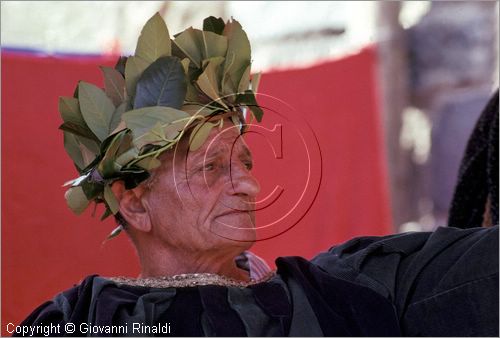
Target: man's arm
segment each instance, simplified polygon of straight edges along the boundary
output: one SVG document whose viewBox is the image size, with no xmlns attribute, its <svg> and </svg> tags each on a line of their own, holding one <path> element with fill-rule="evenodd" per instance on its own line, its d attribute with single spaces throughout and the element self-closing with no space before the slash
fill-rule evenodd
<svg viewBox="0 0 500 338">
<path fill-rule="evenodd" d="M 368 287 L 390 300 L 396 308 L 403 334 L 414 336 L 419 335 L 498 336 L 498 226 L 489 229 L 477 228 L 463 230 L 454 228 L 440 228 L 433 233 L 411 233 L 381 237 L 367 237 L 357 238 L 317 256 L 312 261 L 328 273 L 339 278 L 344 278 Z"/>
</svg>

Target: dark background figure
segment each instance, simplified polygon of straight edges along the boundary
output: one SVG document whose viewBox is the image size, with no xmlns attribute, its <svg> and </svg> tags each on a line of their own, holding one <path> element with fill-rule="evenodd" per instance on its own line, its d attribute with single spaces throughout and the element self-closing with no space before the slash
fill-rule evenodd
<svg viewBox="0 0 500 338">
<path fill-rule="evenodd" d="M 498 156 L 499 150 L 499 135 L 498 131 L 499 115 L 499 94 L 498 89 L 488 103 L 476 124 L 467 145 L 466 150 L 459 169 L 458 178 L 449 214 L 448 225 L 453 227 L 466 228 L 475 227 L 479 225 L 488 226 L 497 225 L 499 220 L 499 160 Z"/>
</svg>

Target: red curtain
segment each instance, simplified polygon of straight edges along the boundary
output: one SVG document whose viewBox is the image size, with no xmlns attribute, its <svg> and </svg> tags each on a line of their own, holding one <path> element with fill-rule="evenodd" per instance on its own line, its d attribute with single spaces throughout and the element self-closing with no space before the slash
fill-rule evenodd
<svg viewBox="0 0 500 338">
<path fill-rule="evenodd" d="M 264 106 L 264 126 L 268 129 L 279 126 L 274 132 L 263 130 L 246 136 L 255 157 L 255 174 L 261 183 L 261 198 L 270 195 L 257 215 L 260 238 L 275 237 L 257 242 L 253 249 L 271 264 L 278 255 L 300 255 L 309 258 L 335 244 L 359 235 L 382 235 L 392 232 L 388 202 L 387 176 L 382 142 L 381 123 L 375 77 L 376 65 L 376 50 L 369 47 L 358 54 L 304 69 L 269 72 L 263 75 L 259 90 L 259 103 Z M 6 334 L 5 325 L 10 322 L 17 324 L 37 306 L 58 292 L 70 287 L 89 274 L 137 276 L 139 267 L 134 250 L 125 234 L 103 244 L 103 240 L 115 226 L 112 220 L 98 221 L 103 209 L 98 207 L 96 217 L 90 209 L 81 216 L 74 216 L 65 204 L 63 182 L 77 176 L 74 166 L 65 153 L 59 126 L 61 122 L 57 109 L 58 96 L 72 96 L 78 80 L 103 84 L 98 65 L 113 66 L 115 59 L 103 57 L 46 57 L 27 54 L 2 52 L 2 311 L 2 333 Z"/>
</svg>

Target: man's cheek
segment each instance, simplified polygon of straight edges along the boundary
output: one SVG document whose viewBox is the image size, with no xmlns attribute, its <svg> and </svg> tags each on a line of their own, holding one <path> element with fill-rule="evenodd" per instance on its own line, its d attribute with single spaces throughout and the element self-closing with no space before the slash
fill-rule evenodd
<svg viewBox="0 0 500 338">
<path fill-rule="evenodd" d="M 255 212 L 251 212 L 250 215 L 251 221 L 254 227 L 256 226 L 256 221 Z"/>
</svg>

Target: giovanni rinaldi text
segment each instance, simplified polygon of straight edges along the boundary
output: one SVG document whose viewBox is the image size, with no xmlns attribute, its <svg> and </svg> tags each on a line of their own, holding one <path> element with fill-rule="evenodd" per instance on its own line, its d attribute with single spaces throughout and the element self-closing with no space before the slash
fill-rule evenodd
<svg viewBox="0 0 500 338">
<path fill-rule="evenodd" d="M 148 335 L 151 334 L 171 334 L 171 327 L 170 323 L 160 323 L 153 325 L 149 325 L 142 323 L 126 323 L 122 325 L 94 325 L 91 323 L 85 323 L 75 324 L 71 323 L 61 324 L 42 324 L 29 326 L 23 325 L 16 325 L 12 323 L 8 323 L 6 329 L 9 334 L 16 334 L 24 336 L 49 336 L 75 333 L 80 333 L 84 335 L 90 334 L 94 335 L 107 334 L 115 334 L 119 335 L 136 334 Z"/>
</svg>

